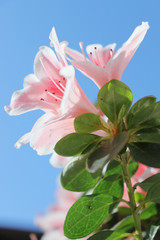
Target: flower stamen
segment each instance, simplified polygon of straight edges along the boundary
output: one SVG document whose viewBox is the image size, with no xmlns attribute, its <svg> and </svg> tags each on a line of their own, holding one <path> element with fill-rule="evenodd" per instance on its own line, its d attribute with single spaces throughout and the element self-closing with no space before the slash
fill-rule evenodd
<svg viewBox="0 0 160 240">
<path fill-rule="evenodd" d="M 110 55 L 112 58 L 113 54 L 113 49 L 110 49 Z"/>
<path fill-rule="evenodd" d="M 56 100 L 60 100 L 61 102 L 62 98 L 59 96 L 55 95 L 54 91 L 53 93 L 52 93 L 48 91 L 45 92 L 50 95 L 50 96 L 55 98 Z"/>
</svg>

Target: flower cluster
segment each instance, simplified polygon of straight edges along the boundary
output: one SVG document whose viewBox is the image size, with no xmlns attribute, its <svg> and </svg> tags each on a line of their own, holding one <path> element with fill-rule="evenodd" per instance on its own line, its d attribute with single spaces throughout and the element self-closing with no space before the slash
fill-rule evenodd
<svg viewBox="0 0 160 240">
<path fill-rule="evenodd" d="M 23 85 L 24 88 L 13 93 L 10 105 L 5 107 L 5 111 L 10 115 L 18 115 L 30 111 L 38 109 L 44 110 L 45 114 L 37 120 L 31 131 L 20 138 L 15 145 L 19 149 L 23 144 L 30 143 L 30 146 L 40 155 L 52 154 L 50 161 L 53 166 L 58 167 L 63 167 L 68 160 L 67 158 L 57 155 L 53 149 L 57 141 L 66 135 L 74 131 L 74 120 L 78 115 L 89 112 L 97 114 L 98 110 L 89 100 L 80 87 L 75 77 L 75 67 L 88 77 L 93 80 L 100 89 L 104 84 L 113 79 L 121 80 L 122 75 L 125 69 L 144 37 L 149 27 L 147 22 L 144 22 L 136 28 L 128 40 L 115 53 L 115 44 L 110 44 L 103 48 L 102 45 L 98 44 L 89 45 L 86 49 L 89 59 L 85 55 L 82 42 L 80 45 L 83 54 L 69 48 L 66 42 L 59 43 L 54 27 L 50 34 L 51 46 L 55 48 L 56 55 L 51 48 L 45 46 L 41 47 L 35 58 L 34 65 L 34 74 L 30 74 L 25 77 Z M 70 62 L 73 65 L 68 65 L 66 54 L 71 57 Z"/>
</svg>

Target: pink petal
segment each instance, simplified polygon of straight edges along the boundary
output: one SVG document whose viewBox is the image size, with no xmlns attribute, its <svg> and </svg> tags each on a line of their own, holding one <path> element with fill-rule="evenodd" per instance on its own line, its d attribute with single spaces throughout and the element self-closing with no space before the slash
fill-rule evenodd
<svg viewBox="0 0 160 240">
<path fill-rule="evenodd" d="M 35 74 L 39 80 L 43 81 L 43 79 L 48 79 L 48 81 L 51 81 L 51 79 L 49 79 L 49 76 L 54 79 L 59 79 L 59 71 L 62 67 L 62 65 L 58 60 L 55 54 L 49 47 L 44 46 L 42 47 L 41 47 L 39 52 L 37 54 L 34 61 L 34 70 Z M 43 64 L 44 62 L 45 64 L 45 65 Z M 43 63 L 42 61 L 43 59 Z"/>
<path fill-rule="evenodd" d="M 108 63 L 106 67 L 106 71 L 105 76 L 106 76 L 106 80 L 109 81 L 112 79 L 116 79 L 121 80 L 122 75 L 129 62 L 133 56 L 140 44 L 144 38 L 146 33 L 149 28 L 149 26 L 147 22 L 142 22 L 142 24 L 136 28 L 128 40 L 122 46 L 113 56 Z M 104 80 L 101 86 L 106 83 Z"/>
<path fill-rule="evenodd" d="M 71 64 L 75 67 L 85 75 L 89 78 L 93 80 L 98 87 L 100 88 L 101 84 L 101 82 L 107 81 L 106 80 L 105 73 L 105 69 L 99 66 L 98 66 L 91 62 L 85 61 L 87 62 L 76 61 L 72 61 L 71 59 Z"/>
<path fill-rule="evenodd" d="M 67 79 L 67 82 L 65 91 L 61 105 L 62 112 L 63 114 L 66 113 L 69 115 L 71 114 L 75 116 L 88 112 L 97 113 L 97 109 L 95 107 L 90 101 L 84 93 L 82 89 L 80 87 L 76 79 L 75 78 L 75 71 L 73 67 L 71 66 L 67 66 L 69 67 L 62 68 L 60 72 L 60 76 L 61 75 Z"/>
<path fill-rule="evenodd" d="M 73 60 L 80 61 L 85 61 L 84 55 L 75 50 L 72 49 L 68 47 L 67 48 L 66 46 L 65 51 Z"/>
<path fill-rule="evenodd" d="M 39 155 L 44 155 L 53 153 L 53 149 L 56 142 L 66 135 L 72 132 L 74 132 L 74 118 L 66 119 L 58 119 L 58 117 L 51 114 L 51 113 L 47 113 L 37 120 L 37 121 L 32 129 L 30 133 L 30 137 L 29 142 L 30 140 L 30 146 L 35 150 L 36 150 Z M 17 147 L 18 145 L 22 145 L 22 138 L 16 143 Z"/>
<path fill-rule="evenodd" d="M 58 55 L 59 59 L 63 66 L 67 66 L 68 64 L 66 60 L 65 55 L 64 48 L 66 47 L 67 43 L 65 42 L 64 41 L 61 45 L 59 42 L 56 32 L 54 27 L 53 27 L 49 36 L 49 38 L 51 41 L 50 45 L 55 48 L 56 54 Z"/>
<path fill-rule="evenodd" d="M 46 95 L 45 90 L 48 85 L 48 82 L 42 81 L 44 82 L 40 82 L 34 74 L 29 74 L 24 80 L 24 89 L 14 92 L 12 96 L 10 105 L 9 106 L 5 106 L 5 111 L 10 115 L 17 115 L 30 111 L 38 109 L 42 109 L 42 110 L 46 111 L 51 109 L 54 113 L 56 111 L 56 107 L 54 110 L 54 103 L 51 105 L 43 101 L 44 96 Z"/>
<path fill-rule="evenodd" d="M 5 107 L 6 112 L 11 115 L 18 115 L 32 110 L 41 109 L 46 112 L 50 111 L 56 113 L 60 111 L 60 104 L 64 93 L 64 89 L 66 84 L 66 80 L 59 75 L 59 70 L 63 67 L 58 61 L 53 51 L 46 47 L 42 47 L 39 53 L 36 55 L 34 65 L 35 74 L 31 74 L 27 76 L 24 80 L 24 89 L 14 92 L 13 97 L 12 95 L 10 106 Z"/>
</svg>

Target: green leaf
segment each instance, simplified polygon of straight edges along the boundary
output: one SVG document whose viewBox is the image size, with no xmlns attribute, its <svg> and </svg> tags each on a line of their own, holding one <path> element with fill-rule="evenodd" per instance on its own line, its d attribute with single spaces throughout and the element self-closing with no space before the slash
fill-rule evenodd
<svg viewBox="0 0 160 240">
<path fill-rule="evenodd" d="M 105 177 L 115 174 L 121 174 L 123 176 L 122 168 L 119 162 L 115 160 L 111 160 L 108 165 L 107 168 L 105 175 Z"/>
<path fill-rule="evenodd" d="M 134 194 L 135 202 L 137 203 L 141 203 L 145 198 L 144 194 L 139 192 L 135 192 Z"/>
<path fill-rule="evenodd" d="M 71 239 L 83 238 L 84 237 L 95 231 L 103 222 L 109 214 L 113 209 L 114 205 L 118 202 L 110 195 L 106 194 L 95 194 L 93 195 L 89 195 L 81 197 L 78 201 L 76 201 L 70 209 L 66 217 L 64 225 L 64 232 L 65 236 Z"/>
<path fill-rule="evenodd" d="M 150 188 L 155 184 L 158 182 L 160 182 L 160 173 L 159 173 L 157 174 L 156 174 L 146 179 L 142 182 L 138 184 L 141 188 L 147 192 L 149 189 Z"/>
<path fill-rule="evenodd" d="M 64 137 L 59 141 L 56 144 L 54 150 L 55 150 L 57 154 L 64 156 L 74 156 L 82 153 L 88 146 L 89 145 L 93 143 L 97 142 L 102 138 L 99 136 L 87 133 L 72 133 Z"/>
<path fill-rule="evenodd" d="M 105 129 L 104 128 L 100 119 L 100 116 L 96 115 L 92 113 L 87 113 L 83 114 L 75 118 L 74 123 L 74 127 L 76 131 L 76 132 L 81 133 L 90 133 L 101 129 Z"/>
<path fill-rule="evenodd" d="M 131 215 L 131 209 L 128 207 L 118 207 L 118 213 L 122 216 L 127 216 Z"/>
<path fill-rule="evenodd" d="M 140 220 L 145 220 L 150 218 L 158 213 L 158 211 L 155 203 L 151 202 L 145 204 L 146 206 L 146 207 L 141 214 L 140 218 L 142 219 Z"/>
<path fill-rule="evenodd" d="M 113 175 L 103 178 L 95 188 L 93 192 L 94 194 L 99 193 L 107 193 L 117 198 L 117 199 L 121 199 L 123 194 L 123 179 L 121 175 L 117 174 L 113 174 Z"/>
<path fill-rule="evenodd" d="M 113 79 L 102 87 L 99 92 L 98 95 L 98 103 L 101 109 L 105 115 L 109 118 L 111 122 L 116 123 L 117 123 L 118 119 L 118 116 L 121 110 L 121 118 L 127 113 L 132 103 L 133 97 L 132 93 L 129 87 L 120 81 L 118 80 Z M 123 106 L 123 110 L 120 109 L 122 109 Z"/>
<path fill-rule="evenodd" d="M 134 142 L 144 142 L 155 143 L 160 144 L 160 129 L 158 128 L 150 128 L 148 129 L 144 129 L 134 134 L 134 135 L 136 138 Z"/>
<path fill-rule="evenodd" d="M 126 111 L 125 105 L 122 105 L 122 106 L 119 112 L 118 119 L 118 128 L 121 132 L 123 129 L 123 116 L 125 115 Z"/>
<path fill-rule="evenodd" d="M 71 191 L 82 192 L 86 191 L 94 187 L 95 185 L 98 181 L 99 177 L 94 178 L 92 174 L 87 171 L 86 166 L 86 157 L 88 156 L 80 156 L 75 158 L 74 158 L 68 162 L 68 164 L 64 167 L 62 172 L 61 175 L 61 183 L 63 187 L 64 188 Z"/>
<path fill-rule="evenodd" d="M 147 107 L 142 108 L 132 116 L 132 121 L 131 119 L 127 121 L 128 125 L 128 129 L 138 129 L 151 128 L 160 125 L 160 102 L 156 102 Z"/>
<path fill-rule="evenodd" d="M 120 232 L 124 232 L 124 233 L 128 231 L 133 231 L 134 229 L 134 222 L 133 217 L 127 217 L 125 218 L 120 222 L 117 224 L 116 225 L 114 228 L 114 230 Z"/>
<path fill-rule="evenodd" d="M 104 230 L 106 231 L 99 232 L 87 239 L 88 240 L 121 240 L 127 237 L 128 236 L 134 236 L 133 234 L 129 233 L 125 233 L 117 232 L 109 230 Z"/>
<path fill-rule="evenodd" d="M 117 156 L 118 154 L 127 142 L 128 140 L 129 135 L 128 132 L 122 132 L 118 134 L 111 140 L 106 141 L 106 143 L 97 149 L 88 157 L 87 166 L 89 171 L 91 172 L 95 172 L 104 166 L 106 162 L 107 162 Z"/>
<path fill-rule="evenodd" d="M 113 161 L 110 161 L 107 167 L 107 170 L 105 174 L 105 177 L 115 174 L 121 174 L 123 177 L 123 173 L 122 168 L 120 164 L 120 163 L 115 160 L 111 160 Z M 129 171 L 131 178 L 134 175 L 138 168 L 138 162 L 131 160 L 131 161 L 128 166 Z"/>
<path fill-rule="evenodd" d="M 160 182 L 158 182 L 156 183 L 149 188 L 148 191 L 147 195 L 145 200 L 148 201 L 154 202 L 156 203 L 160 203 Z"/>
<path fill-rule="evenodd" d="M 156 235 L 159 229 L 159 226 L 152 225 L 150 229 L 147 233 L 147 237 L 146 235 L 145 240 L 154 240 L 154 238 Z"/>
<path fill-rule="evenodd" d="M 131 177 L 135 174 L 139 166 L 138 162 L 132 160 L 129 164 L 128 167 L 129 173 Z"/>
<path fill-rule="evenodd" d="M 127 122 L 128 128 L 132 128 L 130 127 L 134 124 L 133 120 L 134 116 L 140 112 L 141 112 L 141 110 L 146 108 L 154 103 L 155 103 L 156 99 L 154 96 L 146 96 L 148 97 L 144 97 L 137 101 L 132 107 L 127 115 Z"/>
<path fill-rule="evenodd" d="M 141 162 L 142 163 L 146 165 L 151 167 L 160 168 L 160 144 L 148 143 L 132 143 L 128 145 L 130 150 L 130 152 L 135 161 Z"/>
</svg>

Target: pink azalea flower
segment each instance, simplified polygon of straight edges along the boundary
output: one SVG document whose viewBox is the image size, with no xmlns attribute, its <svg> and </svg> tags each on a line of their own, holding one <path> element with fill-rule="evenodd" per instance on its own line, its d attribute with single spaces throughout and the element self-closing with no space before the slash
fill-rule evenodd
<svg viewBox="0 0 160 240">
<path fill-rule="evenodd" d="M 86 51 L 88 55 L 89 60 L 85 55 L 83 48 L 83 44 L 81 41 L 80 45 L 82 52 L 82 54 L 74 50 L 73 50 L 66 46 L 65 52 L 73 59 L 69 61 L 79 70 L 85 75 L 93 80 L 100 89 L 104 84 L 113 79 L 121 80 L 122 75 L 125 69 L 136 51 L 143 39 L 149 27 L 148 22 L 142 22 L 142 24 L 136 28 L 128 40 L 123 44 L 121 48 L 119 48 L 115 54 L 114 51 L 116 44 L 111 44 L 103 48 L 103 46 L 99 44 L 95 44 L 87 46 Z M 64 41 L 63 44 L 68 45 Z"/>
<path fill-rule="evenodd" d="M 63 225 L 65 220 L 66 215 L 69 209 L 74 203 L 74 202 L 78 200 L 81 195 L 81 193 L 73 192 L 64 190 L 59 183 L 59 187 L 57 193 L 57 203 L 53 205 L 45 215 L 39 215 L 35 220 L 35 224 L 42 229 L 45 234 L 43 236 L 41 240 L 48 240 L 52 239 L 57 240 L 66 240 L 69 238 L 64 237 L 63 229 Z M 83 238 L 83 240 L 87 239 L 88 238 Z M 65 198 L 65 203 L 64 201 Z"/>
<path fill-rule="evenodd" d="M 36 150 L 39 155 L 52 154 L 54 146 L 57 141 L 64 136 L 74 131 L 74 118 L 79 115 L 88 112 L 97 113 L 97 109 L 95 107 L 89 100 L 80 87 L 75 77 L 75 72 L 73 66 L 68 66 L 63 49 L 63 46 L 59 44 L 57 36 L 53 27 L 52 34 L 52 42 L 54 45 L 59 61 L 54 53 L 49 47 L 41 47 L 35 58 L 34 65 L 34 73 L 27 76 L 24 80 L 23 89 L 13 93 L 10 105 L 5 107 L 6 112 L 11 115 L 18 115 L 33 110 L 40 109 L 44 111 L 45 113 L 35 124 L 31 131 L 20 138 L 16 145 L 17 148 L 26 143 L 30 143 L 31 147 Z M 66 162 L 66 158 L 54 154 L 51 159 L 52 164 L 57 167 L 62 167 Z"/>
</svg>

